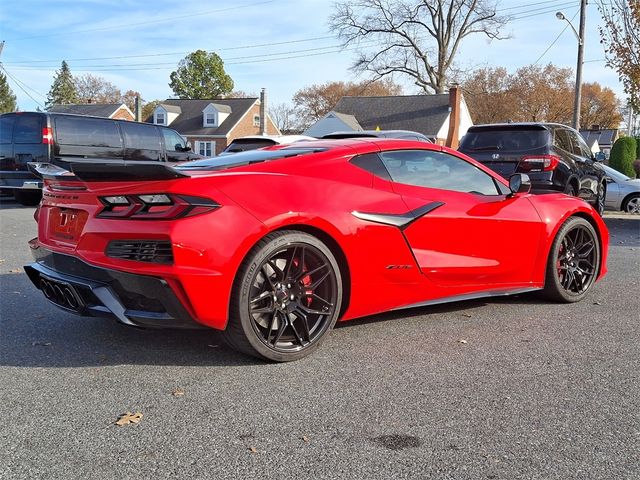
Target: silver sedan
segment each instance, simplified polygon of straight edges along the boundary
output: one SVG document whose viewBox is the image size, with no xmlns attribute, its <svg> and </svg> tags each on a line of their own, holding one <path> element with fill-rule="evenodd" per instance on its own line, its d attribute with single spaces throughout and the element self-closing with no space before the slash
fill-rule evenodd
<svg viewBox="0 0 640 480">
<path fill-rule="evenodd" d="M 610 167 L 605 165 L 601 165 L 605 171 L 608 185 L 606 193 L 605 204 L 605 208 L 636 214 L 640 214 L 640 179 L 632 179 L 625 175 Z"/>
</svg>

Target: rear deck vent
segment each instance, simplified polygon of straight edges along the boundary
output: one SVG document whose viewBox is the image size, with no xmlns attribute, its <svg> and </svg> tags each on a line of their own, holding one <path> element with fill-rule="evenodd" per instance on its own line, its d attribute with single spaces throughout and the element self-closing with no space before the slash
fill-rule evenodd
<svg viewBox="0 0 640 480">
<path fill-rule="evenodd" d="M 139 240 L 127 240 L 125 241 L 111 241 L 108 246 L 106 251 L 106 255 L 113 258 L 128 260 L 166 264 L 173 264 L 173 256 L 171 242 L 167 241 Z"/>
</svg>

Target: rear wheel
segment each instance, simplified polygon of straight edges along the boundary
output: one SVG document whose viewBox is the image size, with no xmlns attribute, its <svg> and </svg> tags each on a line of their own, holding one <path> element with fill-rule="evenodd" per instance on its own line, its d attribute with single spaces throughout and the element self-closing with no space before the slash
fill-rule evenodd
<svg viewBox="0 0 640 480">
<path fill-rule="evenodd" d="M 42 198 L 42 194 L 40 190 L 33 190 L 17 189 L 13 189 L 13 195 L 16 201 L 22 205 L 29 206 L 34 206 L 38 204 Z"/>
<path fill-rule="evenodd" d="M 577 190 L 575 186 L 570 182 L 565 186 L 564 192 L 566 195 L 573 196 L 577 196 Z"/>
<path fill-rule="evenodd" d="M 625 200 L 623 207 L 622 205 L 622 210 L 628 213 L 636 214 L 640 214 L 640 194 L 634 194 Z"/>
<path fill-rule="evenodd" d="M 293 231 L 280 231 L 269 235 L 259 242 L 249 254 L 240 269 L 233 291 L 229 322 L 222 336 L 229 346 L 244 353 L 269 360 L 282 362 L 296 360 L 309 354 L 315 350 L 335 323 L 339 314 L 342 297 L 341 275 L 336 260 L 329 248 L 317 238 L 305 233 Z"/>
<path fill-rule="evenodd" d="M 600 248 L 595 228 L 586 220 L 579 217 L 570 217 L 562 226 L 558 232 L 551 248 L 547 263 L 545 285 L 543 293 L 548 298 L 555 301 L 568 303 L 580 301 L 595 281 L 600 260 Z"/>
</svg>

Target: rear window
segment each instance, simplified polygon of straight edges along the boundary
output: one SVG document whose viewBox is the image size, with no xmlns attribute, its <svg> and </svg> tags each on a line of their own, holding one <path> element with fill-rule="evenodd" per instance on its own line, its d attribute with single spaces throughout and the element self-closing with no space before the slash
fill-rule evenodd
<svg viewBox="0 0 640 480">
<path fill-rule="evenodd" d="M 114 121 L 89 118 L 60 116 L 55 118 L 56 140 L 58 144 L 65 145 L 100 147 L 110 147 L 121 148 L 121 139 L 116 125 Z"/>
<path fill-rule="evenodd" d="M 17 115 L 14 130 L 14 142 L 20 144 L 24 144 L 41 143 L 42 139 L 42 130 L 41 117 L 38 115 Z"/>
<path fill-rule="evenodd" d="M 545 129 L 507 129 L 475 130 L 471 130 L 464 136 L 459 149 L 465 151 L 525 151 L 544 147 L 548 144 L 549 136 L 549 132 Z"/>
<path fill-rule="evenodd" d="M 0 143 L 4 144 L 8 144 L 12 142 L 12 138 L 13 128 L 15 120 L 15 116 L 11 115 L 12 116 L 4 116 L 0 117 Z"/>
<path fill-rule="evenodd" d="M 276 144 L 276 142 L 272 140 L 264 139 L 254 139 L 256 140 L 250 139 L 252 140 L 235 140 L 225 148 L 224 153 L 231 153 L 247 151 L 272 146 Z"/>
<path fill-rule="evenodd" d="M 275 160 L 283 158 L 287 158 L 325 151 L 327 148 L 284 148 L 276 150 L 254 150 L 242 152 L 233 155 L 221 156 L 183 163 L 175 168 L 182 169 L 215 170 L 221 170 L 234 167 Z"/>
<path fill-rule="evenodd" d="M 135 123 L 121 122 L 121 126 L 123 133 L 125 144 L 125 148 L 151 150 L 161 150 L 160 137 L 155 126 Z"/>
</svg>

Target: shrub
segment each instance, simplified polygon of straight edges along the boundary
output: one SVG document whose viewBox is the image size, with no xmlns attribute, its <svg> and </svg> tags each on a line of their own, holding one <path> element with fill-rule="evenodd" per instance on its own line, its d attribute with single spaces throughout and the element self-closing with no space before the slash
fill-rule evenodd
<svg viewBox="0 0 640 480">
<path fill-rule="evenodd" d="M 635 138 L 631 137 L 621 137 L 613 145 L 610 156 L 610 166 L 622 173 L 633 178 L 636 176 L 635 171 L 633 167 L 633 163 L 636 158 L 636 149 L 637 147 Z"/>
</svg>

